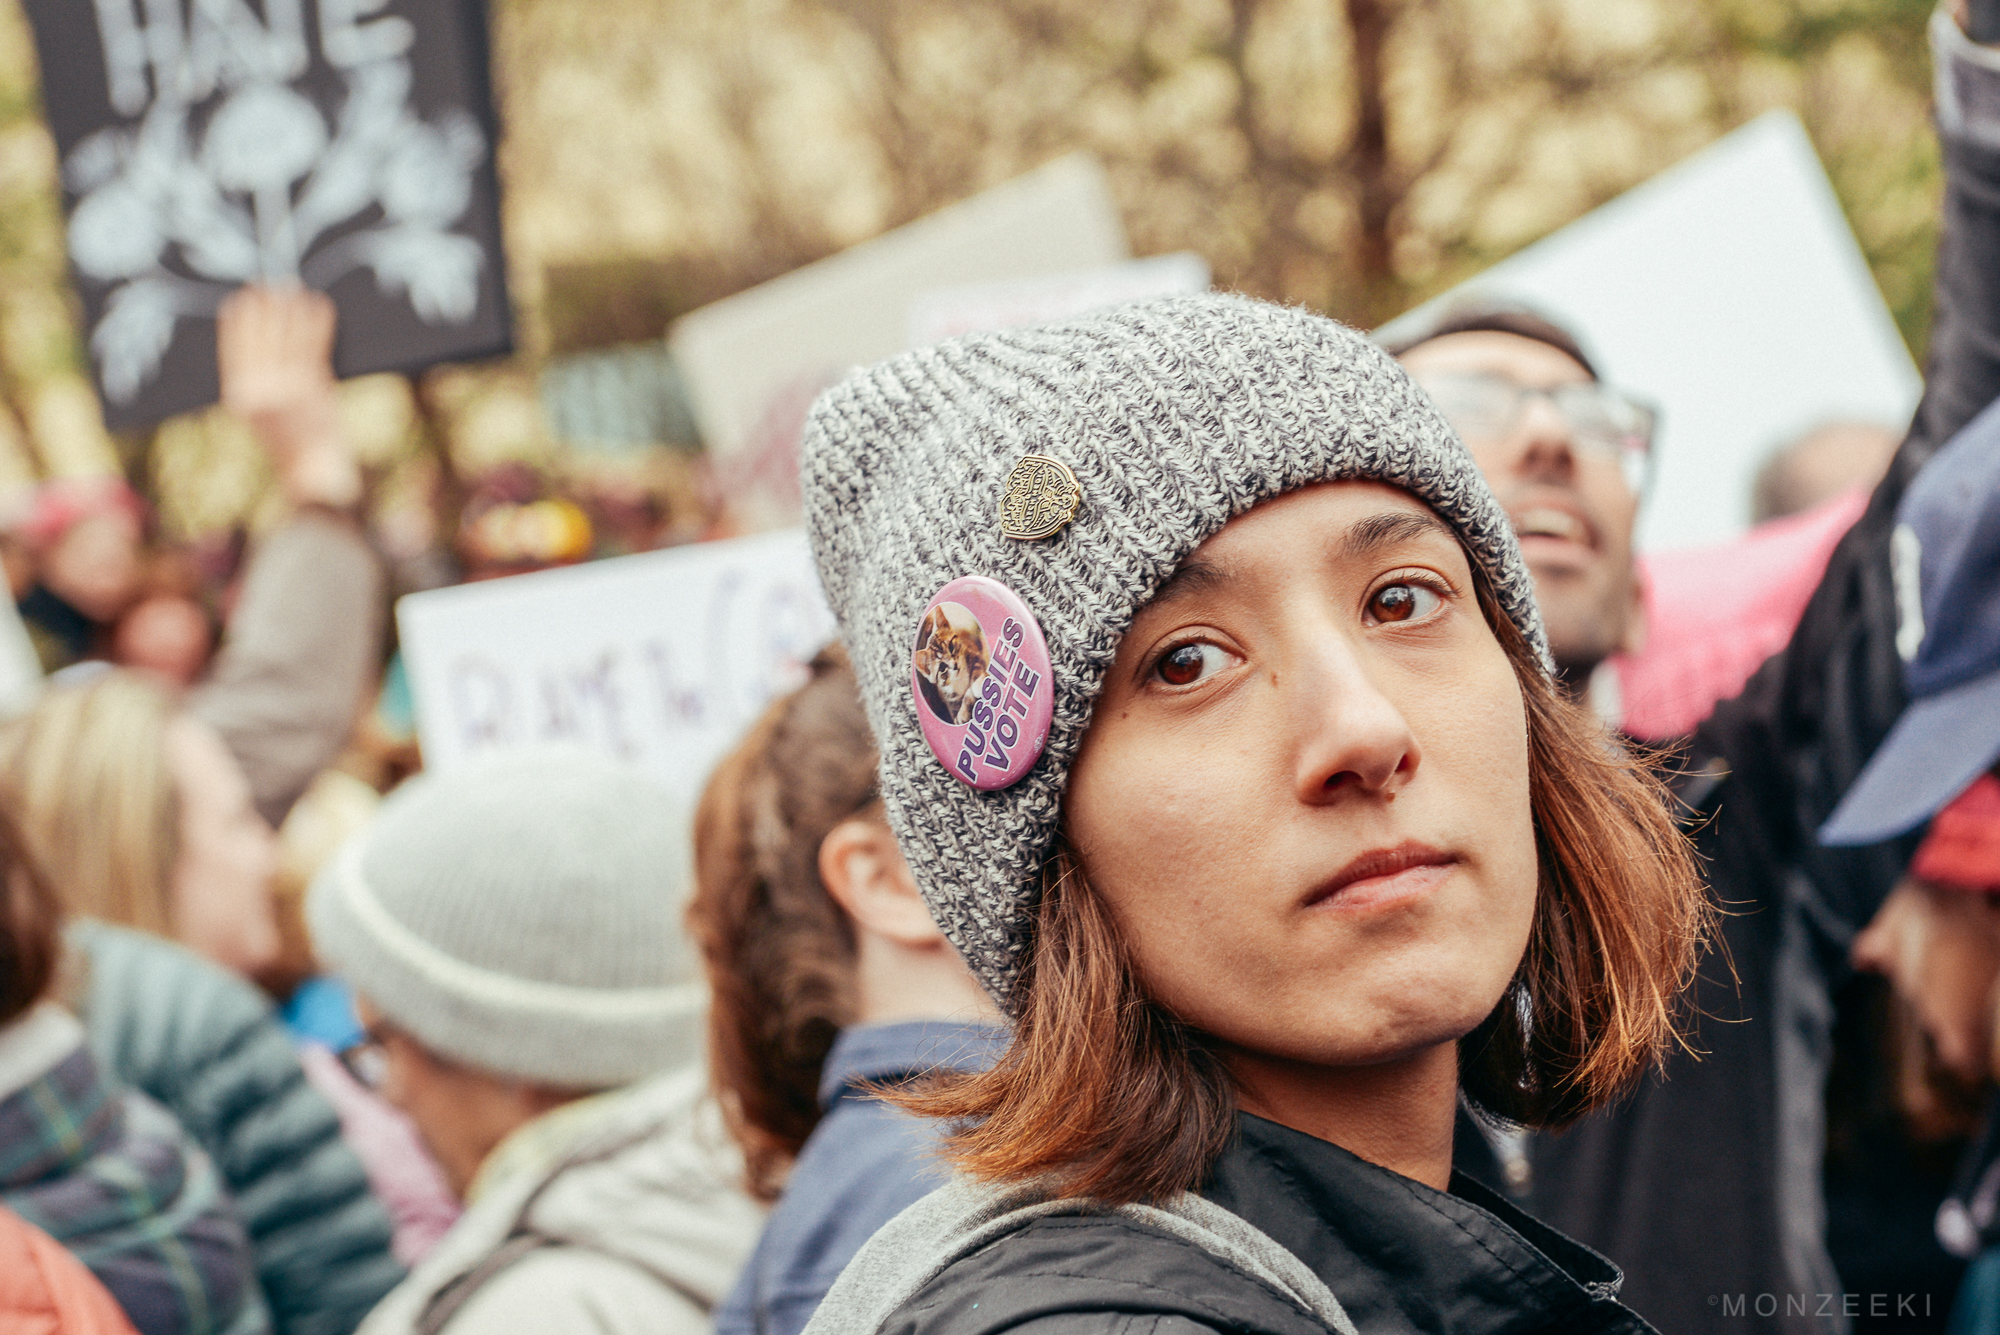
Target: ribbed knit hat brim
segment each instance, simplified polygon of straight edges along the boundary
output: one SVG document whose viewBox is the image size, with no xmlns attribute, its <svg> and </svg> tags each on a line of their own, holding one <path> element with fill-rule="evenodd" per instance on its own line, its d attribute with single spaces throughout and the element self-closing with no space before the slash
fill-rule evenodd
<svg viewBox="0 0 2000 1335">
<path fill-rule="evenodd" d="M 990 993 L 1007 1007 L 1058 828 L 1066 780 L 1105 674 L 1134 615 L 1186 556 L 1238 514 L 1283 493 L 1326 480 L 1371 480 L 1403 488 L 1426 502 L 1458 532 L 1509 616 L 1548 664 L 1547 648 L 1530 580 L 1510 524 L 1462 443 L 1395 362 L 1357 333 L 1321 317 L 1239 297 L 1214 295 L 1135 304 L 1055 326 L 956 339 L 855 370 L 818 399 L 810 414 L 801 451 L 806 511 L 818 573 L 845 638 L 880 749 L 885 812 L 936 920 Z M 972 574 L 1008 585 L 1034 614 L 1048 643 L 1055 680 L 1054 715 L 1044 754 L 1017 784 L 981 792 L 954 779 L 923 740 L 910 684 L 912 643 L 925 606 L 945 583 Z M 1053 537 L 1031 542 L 1004 537 L 998 516 L 1009 470 L 1027 453 L 1056 458 L 1075 473 L 1084 497 L 1074 520 Z"/>
<path fill-rule="evenodd" d="M 684 809 L 662 787 L 629 768 L 569 747 L 511 754 L 407 784 L 315 880 L 307 906 L 317 955 L 395 1025 L 441 1056 L 494 1073 L 564 1088 L 609 1088 L 694 1061 L 700 1056 L 707 992 L 681 922 L 692 876 Z"/>
</svg>

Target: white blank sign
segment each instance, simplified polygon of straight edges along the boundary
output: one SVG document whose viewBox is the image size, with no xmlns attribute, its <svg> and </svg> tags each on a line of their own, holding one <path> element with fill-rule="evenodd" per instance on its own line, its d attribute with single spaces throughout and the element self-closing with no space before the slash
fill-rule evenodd
<svg viewBox="0 0 2000 1335">
<path fill-rule="evenodd" d="M 1206 261 L 1198 254 L 1186 251 L 1031 278 L 943 287 L 920 293 L 911 304 L 909 344 L 914 348 L 965 334 L 1044 324 L 1125 303 L 1208 291 L 1212 274 Z"/>
<path fill-rule="evenodd" d="M 686 315 L 669 335 L 673 356 L 686 378 L 703 439 L 712 453 L 725 457 L 742 450 L 775 401 L 803 386 L 816 387 L 852 366 L 891 355 L 904 349 L 912 299 L 940 285 L 1019 279 L 1114 263 L 1128 257 L 1125 234 L 1102 166 L 1093 158 L 1076 153 L 858 245 Z"/>
<path fill-rule="evenodd" d="M 397 617 L 427 769 L 447 770 L 485 752 L 559 741 L 581 744 L 643 766 L 691 802 L 711 768 L 771 699 L 803 682 L 803 666 L 834 634 L 834 622 L 817 587 L 803 532 L 792 531 L 714 542 L 413 594 L 398 602 Z"/>
</svg>

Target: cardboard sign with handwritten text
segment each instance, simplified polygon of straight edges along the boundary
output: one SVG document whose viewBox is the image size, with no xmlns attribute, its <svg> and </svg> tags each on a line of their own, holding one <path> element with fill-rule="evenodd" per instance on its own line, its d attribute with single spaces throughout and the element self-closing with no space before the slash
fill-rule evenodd
<svg viewBox="0 0 2000 1335">
<path fill-rule="evenodd" d="M 820 594 L 802 531 L 707 543 L 409 595 L 397 604 L 398 623 L 427 769 L 444 770 L 493 750 L 567 740 L 642 765 L 692 802 L 715 761 L 736 742 L 769 700 L 803 682 L 803 665 L 834 636 L 834 621 Z"/>
</svg>

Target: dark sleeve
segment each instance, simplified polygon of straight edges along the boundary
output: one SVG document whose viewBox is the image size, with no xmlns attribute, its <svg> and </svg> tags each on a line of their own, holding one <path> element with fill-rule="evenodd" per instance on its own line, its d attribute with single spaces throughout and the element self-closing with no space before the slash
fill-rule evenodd
<svg viewBox="0 0 2000 1335">
<path fill-rule="evenodd" d="M 1937 260 L 1933 325 L 1925 392 L 1912 433 L 1918 465 L 2000 395 L 2000 52 L 1972 44 L 1941 11 L 1932 20 L 1939 129 L 1946 175 L 1941 238 Z"/>
<path fill-rule="evenodd" d="M 243 768 L 259 811 L 276 827 L 315 775 L 337 756 L 348 737 L 365 694 L 379 672 L 386 582 L 381 566 L 354 523 L 328 512 L 301 512 L 258 544 L 210 677 L 197 688 L 189 704 L 193 712 L 216 729 Z"/>
<path fill-rule="evenodd" d="M 391 1254 L 392 1224 L 370 1190 L 363 1167 L 341 1137 L 335 1110 L 308 1082 L 286 1032 L 259 994 L 250 985 L 170 943 L 92 923 L 78 938 L 91 959 L 87 1022 L 94 1050 L 118 1078 L 165 1104 L 214 1161 L 248 1232 L 277 1335 L 347 1335 L 405 1272 Z"/>
<path fill-rule="evenodd" d="M 1940 131 L 1947 173 L 1936 279 L 1936 306 L 1925 389 L 1907 436 L 1862 517 L 1840 543 L 1787 648 L 1764 665 L 1737 699 L 1722 704 L 1693 740 L 1693 769 L 1719 760 L 1731 777 L 1712 791 L 1711 812 L 1723 820 L 1756 822 L 1765 866 L 1735 869 L 1732 891 L 1757 900 L 1776 893 L 1787 865 L 1806 871 L 1821 923 L 1836 939 L 1865 925 L 1906 865 L 1914 844 L 1910 837 L 1863 849 L 1831 850 L 1818 847 L 1816 833 L 1906 705 L 1889 552 L 1897 505 L 1923 463 L 2000 394 L 2000 62 L 1970 46 L 1941 12 L 1932 25 L 1938 68 Z"/>
</svg>

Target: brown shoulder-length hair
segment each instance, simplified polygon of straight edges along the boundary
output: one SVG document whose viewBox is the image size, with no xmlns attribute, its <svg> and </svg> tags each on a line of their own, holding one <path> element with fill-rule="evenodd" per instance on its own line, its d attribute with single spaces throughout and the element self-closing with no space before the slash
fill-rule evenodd
<svg viewBox="0 0 2000 1335">
<path fill-rule="evenodd" d="M 1459 1042 L 1461 1089 L 1476 1106 L 1505 1121 L 1544 1129 L 1567 1125 L 1625 1089 L 1678 1038 L 1684 996 L 1713 915 L 1692 854 L 1652 760 L 1624 748 L 1595 718 L 1558 692 L 1520 631 L 1501 610 L 1475 561 L 1480 606 L 1514 667 L 1527 710 L 1530 791 L 1541 877 L 1528 947 L 1507 990 L 1487 1019 Z M 1198 1187 L 1232 1132 L 1237 1104 L 1230 1076 L 1204 1036 L 1148 997 L 1114 920 L 1065 844 L 1047 861 L 1032 942 L 1014 991 L 1015 1038 L 998 1063 L 983 1074 L 942 1073 L 892 1099 L 909 1110 L 953 1123 L 945 1154 L 960 1171 L 985 1180 L 1041 1179 L 1053 1193 L 1118 1203 L 1161 1199 Z"/>
<path fill-rule="evenodd" d="M 877 799 L 876 750 L 845 651 L 834 644 L 813 659 L 807 684 L 771 705 L 742 742 L 720 763 L 706 786 L 695 817 L 696 889 L 687 912 L 690 929 L 701 950 L 713 994 L 709 1023 L 712 1076 L 732 1130 L 745 1152 L 749 1188 L 762 1199 L 775 1200 L 787 1169 L 821 1116 L 816 1094 L 823 1062 L 838 1031 L 854 1019 L 855 939 L 845 912 L 829 897 L 818 872 L 821 843 L 836 826 L 867 811 Z"/>
</svg>

